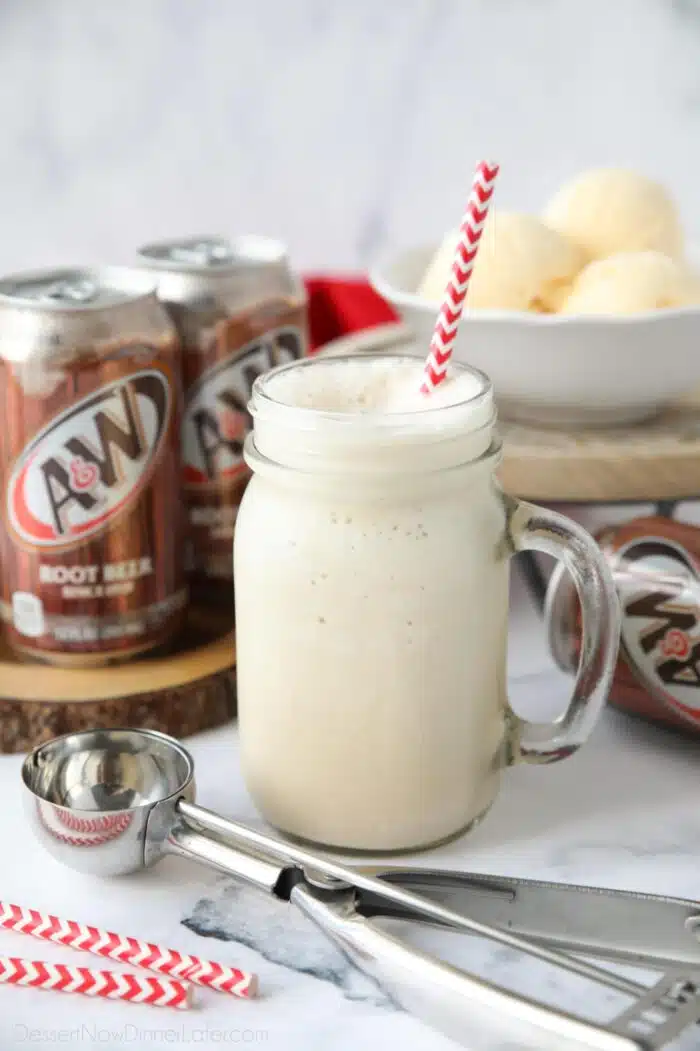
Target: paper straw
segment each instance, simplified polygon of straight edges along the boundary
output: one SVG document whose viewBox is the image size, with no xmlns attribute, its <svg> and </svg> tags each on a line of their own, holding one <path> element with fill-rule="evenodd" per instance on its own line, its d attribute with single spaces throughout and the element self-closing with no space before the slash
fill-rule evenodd
<svg viewBox="0 0 700 1051">
<path fill-rule="evenodd" d="M 499 169 L 498 163 L 480 162 L 477 166 L 466 209 L 460 228 L 457 246 L 450 276 L 436 323 L 424 369 L 421 391 L 428 394 L 444 381 L 456 338 L 462 311 L 495 184 Z"/>
<path fill-rule="evenodd" d="M 76 993 L 89 996 L 187 1010 L 192 1004 L 192 986 L 187 983 L 173 979 L 95 970 L 56 963 L 25 960 L 20 958 L 0 956 L 0 984 L 18 985 L 65 993 Z"/>
<path fill-rule="evenodd" d="M 204 986 L 242 998 L 254 998 L 257 994 L 258 986 L 257 976 L 232 967 L 186 954 L 152 943 L 63 919 L 31 909 L 26 909 L 17 905 L 0 902 L 0 927 L 31 935 L 37 938 L 66 946 Z"/>
</svg>

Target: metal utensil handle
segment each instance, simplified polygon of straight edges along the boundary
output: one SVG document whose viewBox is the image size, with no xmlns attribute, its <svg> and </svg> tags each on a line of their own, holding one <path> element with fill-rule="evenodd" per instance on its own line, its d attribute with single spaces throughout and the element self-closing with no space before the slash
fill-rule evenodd
<svg viewBox="0 0 700 1051">
<path fill-rule="evenodd" d="M 695 980 L 677 974 L 664 976 L 642 997 L 616 1018 L 609 1027 L 613 1032 L 639 1041 L 650 1051 L 660 1048 L 674 1040 L 688 1027 L 700 1020 L 700 989 Z"/>
<path fill-rule="evenodd" d="M 367 872 L 478 920 L 568 953 L 572 952 L 664 970 L 700 970 L 700 902 L 659 895 L 506 876 L 435 869 L 393 866 L 387 867 L 371 866 Z M 423 918 L 368 895 L 361 901 L 360 912 L 366 916 L 382 915 L 425 922 Z"/>
<path fill-rule="evenodd" d="M 164 848 L 167 852 L 193 860 L 231 876 L 268 893 L 274 893 L 284 870 L 285 866 L 264 859 L 213 838 L 189 827 L 186 821 L 176 820 L 164 843 Z"/>
<path fill-rule="evenodd" d="M 444 925 L 451 926 L 502 944 L 600 984 L 632 996 L 639 995 L 640 988 L 638 984 L 604 969 L 497 928 L 479 922 L 411 892 L 360 872 L 293 844 L 289 844 L 241 824 L 227 820 L 204 808 L 181 799 L 175 809 L 188 825 L 211 832 L 231 847 L 240 846 L 242 851 L 233 850 L 228 869 L 224 856 L 219 855 L 224 864 L 218 863 L 209 856 L 209 849 L 200 844 L 203 849 L 200 859 L 249 882 L 256 882 L 246 874 L 245 850 L 253 848 L 253 854 L 266 862 L 279 864 L 278 875 L 290 864 L 319 872 L 340 882 L 340 886 L 347 886 L 367 890 L 406 909 L 426 916 Z M 187 841 L 185 831 L 178 832 L 181 845 Z M 257 882 L 261 888 L 271 890 L 269 883 Z M 208 837 L 200 837 L 205 843 Z"/>
<path fill-rule="evenodd" d="M 620 609 L 615 587 L 604 557 L 594 540 L 584 529 L 562 515 L 525 502 L 513 501 L 510 514 L 510 536 L 514 551 L 535 551 L 551 555 L 563 563 L 573 578 L 583 612 L 583 630 L 580 662 L 571 698 L 565 712 L 551 723 L 535 723 L 514 714 L 513 761 L 549 763 L 571 756 L 587 740 L 605 704 L 616 662 L 620 635 Z"/>
<path fill-rule="evenodd" d="M 166 850 L 197 860 L 275 894 L 283 874 L 293 861 L 310 864 L 315 870 L 350 884 L 350 889 L 320 890 L 301 881 L 292 887 L 289 898 L 361 970 L 372 977 L 404 1008 L 449 1036 L 472 1047 L 477 1026 L 496 1023 L 502 1033 L 522 1047 L 557 1049 L 563 1039 L 567 1047 L 608 1051 L 637 1051 L 657 1048 L 700 1017 L 700 995 L 690 981 L 667 976 L 647 994 L 635 982 L 472 921 L 428 901 L 316 855 L 215 815 L 181 799 L 176 806 L 176 818 L 166 843 Z M 517 995 L 460 970 L 401 942 L 356 913 L 352 886 L 362 886 L 450 925 L 483 935 L 634 997 L 636 1002 L 607 1028 Z M 190 822 L 214 833 L 210 836 L 190 826 Z M 233 843 L 214 838 L 225 834 Z M 649 1009 L 655 1013 L 649 1030 Z M 237 840 L 246 845 L 238 849 L 234 844 Z"/>
<path fill-rule="evenodd" d="M 607 1028 L 503 989 L 406 944 L 372 924 L 354 911 L 352 895 L 343 891 L 330 895 L 302 883 L 293 888 L 290 900 L 325 933 L 359 970 L 371 977 L 403 1008 L 454 1040 L 470 1048 L 500 1046 L 536 1049 L 566 1048 L 571 1050 L 630 1051 L 642 1046 L 626 1032 L 613 1033 Z M 487 1034 L 488 1044 L 479 1039 L 479 1034 Z"/>
</svg>

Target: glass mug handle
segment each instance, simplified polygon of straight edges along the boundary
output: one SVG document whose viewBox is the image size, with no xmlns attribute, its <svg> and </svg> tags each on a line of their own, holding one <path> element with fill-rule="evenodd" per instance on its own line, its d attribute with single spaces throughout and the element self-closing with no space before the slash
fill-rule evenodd
<svg viewBox="0 0 700 1051">
<path fill-rule="evenodd" d="M 594 540 L 583 528 L 564 516 L 528 503 L 505 498 L 510 505 L 510 529 L 511 553 L 534 551 L 551 555 L 558 559 L 570 573 L 580 601 L 583 622 L 580 660 L 573 691 L 566 710 L 551 723 L 536 723 L 523 718 L 511 710 L 512 726 L 511 762 L 551 763 L 571 756 L 588 738 L 604 707 L 616 664 L 620 632 L 620 609 L 615 586 L 603 554 Z"/>
</svg>

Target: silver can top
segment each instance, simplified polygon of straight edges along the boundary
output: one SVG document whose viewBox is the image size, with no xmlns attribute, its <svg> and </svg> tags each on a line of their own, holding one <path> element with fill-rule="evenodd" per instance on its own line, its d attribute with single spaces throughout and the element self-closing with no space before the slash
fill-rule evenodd
<svg viewBox="0 0 700 1051">
<path fill-rule="evenodd" d="M 141 271 L 125 267 L 73 267 L 20 273 L 0 279 L 0 305 L 31 308 L 53 311 L 73 311 L 100 310 L 130 303 L 155 294 L 155 282 Z"/>
<path fill-rule="evenodd" d="M 139 258 L 152 267 L 157 269 L 189 273 L 229 273 L 243 269 L 261 267 L 277 267 L 287 262 L 287 251 L 283 244 L 277 240 L 255 235 L 247 235 L 231 240 L 218 236 L 207 235 L 159 242 L 143 246 L 138 251 Z"/>
</svg>

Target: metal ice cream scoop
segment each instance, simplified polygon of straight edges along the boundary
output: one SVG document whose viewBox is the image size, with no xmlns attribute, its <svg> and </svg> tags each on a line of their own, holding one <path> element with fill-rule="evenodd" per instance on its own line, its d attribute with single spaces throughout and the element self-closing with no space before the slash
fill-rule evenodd
<svg viewBox="0 0 700 1051">
<path fill-rule="evenodd" d="M 194 760 L 176 740 L 151 730 L 92 730 L 60 737 L 39 746 L 27 758 L 22 767 L 25 799 L 36 835 L 55 858 L 80 871 L 102 876 L 125 874 L 155 863 L 165 852 L 190 857 L 297 905 L 358 967 L 380 983 L 400 1005 L 460 1042 L 477 1049 L 481 1035 L 491 1048 L 496 1037 L 520 1048 L 601 1048 L 601 1051 L 655 1050 L 700 1018 L 700 944 L 694 935 L 700 914 L 700 904 L 611 891 L 590 891 L 598 899 L 585 898 L 586 890 L 500 878 L 400 869 L 356 869 L 238 823 L 232 822 L 194 804 Z M 607 1027 L 529 999 L 433 958 L 376 927 L 371 918 L 380 915 L 427 922 L 479 935 L 631 996 L 636 1002 Z M 569 954 L 578 952 L 615 959 L 643 959 L 664 967 L 668 973 L 651 989 Z M 644 955 L 639 931 L 647 915 L 682 924 L 688 939 L 668 938 L 660 953 Z M 570 917 L 583 915 L 567 937 L 566 908 L 559 926 L 546 913 L 565 901 Z M 605 935 L 606 924 L 596 923 L 595 908 L 602 900 L 608 916 L 607 927 L 612 929 L 621 947 Z M 627 910 L 627 919 L 616 926 L 608 921 L 617 907 Z M 467 905 L 469 916 L 452 906 Z M 481 913 L 493 926 L 476 918 Z M 538 911 L 545 922 L 538 928 Z"/>
</svg>

